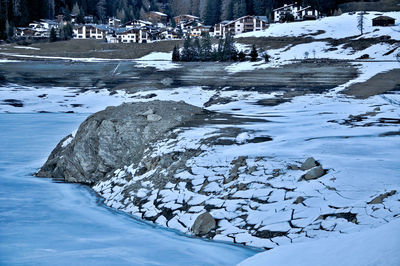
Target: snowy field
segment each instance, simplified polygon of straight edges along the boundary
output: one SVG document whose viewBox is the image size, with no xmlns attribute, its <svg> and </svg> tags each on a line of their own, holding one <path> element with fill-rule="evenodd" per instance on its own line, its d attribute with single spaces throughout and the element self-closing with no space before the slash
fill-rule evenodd
<svg viewBox="0 0 400 266">
<path fill-rule="evenodd" d="M 345 13 L 339 16 L 327 17 L 312 21 L 308 21 L 288 23 L 279 23 L 271 24 L 269 28 L 263 31 L 245 33 L 237 36 L 238 37 L 279 37 L 283 36 L 292 37 L 311 37 L 317 40 L 319 39 L 332 38 L 338 39 L 343 38 L 359 38 L 360 31 L 357 27 L 358 23 L 357 14 L 350 15 L 349 13 Z M 400 12 L 378 12 L 370 11 L 365 16 L 365 24 L 364 35 L 360 38 L 372 38 L 387 35 L 391 37 L 391 39 L 400 40 L 400 32 L 398 29 L 400 18 Z M 395 18 L 397 22 L 397 25 L 393 27 L 372 27 L 372 19 L 380 15 L 389 16 Z"/>
</svg>

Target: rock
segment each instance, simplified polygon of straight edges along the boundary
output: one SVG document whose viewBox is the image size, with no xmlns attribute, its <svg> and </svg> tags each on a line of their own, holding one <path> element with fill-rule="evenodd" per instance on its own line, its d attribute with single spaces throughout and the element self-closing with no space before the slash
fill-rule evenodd
<svg viewBox="0 0 400 266">
<path fill-rule="evenodd" d="M 162 117 L 158 115 L 154 114 L 151 114 L 147 116 L 147 121 L 152 122 L 157 122 L 162 120 Z"/>
<path fill-rule="evenodd" d="M 369 54 L 364 54 L 358 58 L 356 59 L 369 59 L 370 58 Z"/>
<path fill-rule="evenodd" d="M 384 200 L 388 197 L 393 196 L 396 192 L 396 190 L 391 190 L 393 191 L 387 192 L 376 197 L 366 204 L 382 204 Z"/>
<path fill-rule="evenodd" d="M 304 170 L 308 170 L 316 166 L 318 166 L 318 164 L 316 160 L 312 157 L 309 157 L 309 158 L 305 160 L 305 162 L 301 165 L 300 169 L 304 171 Z"/>
<path fill-rule="evenodd" d="M 231 165 L 234 165 L 232 169 L 230 170 L 228 178 L 224 180 L 224 184 L 231 182 L 239 177 L 239 175 L 238 171 L 240 167 L 247 166 L 247 165 L 246 161 L 248 157 L 246 156 L 239 156 L 239 157 L 231 162 Z"/>
<path fill-rule="evenodd" d="M 302 178 L 303 179 L 309 181 L 307 180 L 312 180 L 317 179 L 325 174 L 325 172 L 321 165 L 313 168 L 305 174 Z"/>
<path fill-rule="evenodd" d="M 289 166 L 288 164 L 288 169 L 291 170 L 300 170 L 300 167 L 296 165 L 292 164 L 290 164 Z"/>
<path fill-rule="evenodd" d="M 76 182 L 92 185 L 102 180 L 106 180 L 115 170 L 127 165 L 137 164 L 142 160 L 144 152 L 150 143 L 165 138 L 168 132 L 182 124 L 200 118 L 204 113 L 203 109 L 182 102 L 162 101 L 153 101 L 144 103 L 128 103 L 115 107 L 111 107 L 90 116 L 81 124 L 74 138 L 69 144 L 63 147 L 63 139 L 54 149 L 46 162 L 41 168 L 36 175 L 40 177 L 58 178 L 68 182 Z M 153 114 L 155 113 L 163 114 L 162 118 Z M 177 116 L 181 117 L 180 121 L 175 120 Z M 147 112 L 147 116 L 143 115 Z"/>
<path fill-rule="evenodd" d="M 301 196 L 297 197 L 297 199 L 292 203 L 295 204 L 304 204 L 304 199 L 305 201 L 304 197 Z"/>
<path fill-rule="evenodd" d="M 208 233 L 213 229 L 216 227 L 216 222 L 209 212 L 205 212 L 197 217 L 192 227 L 192 231 L 195 235 L 199 236 L 204 235 Z"/>
</svg>

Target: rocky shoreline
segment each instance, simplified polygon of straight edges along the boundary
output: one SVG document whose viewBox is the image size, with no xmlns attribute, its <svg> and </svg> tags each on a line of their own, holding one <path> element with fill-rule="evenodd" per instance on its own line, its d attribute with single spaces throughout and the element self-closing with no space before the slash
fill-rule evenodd
<svg viewBox="0 0 400 266">
<path fill-rule="evenodd" d="M 256 136 L 247 131 L 233 128 L 228 124 L 238 124 L 265 123 L 260 120 L 251 120 L 213 112 L 181 102 L 152 101 L 144 103 L 131 103 L 108 108 L 87 118 L 77 132 L 64 138 L 53 151 L 36 176 L 61 179 L 67 182 L 76 182 L 90 185 L 104 199 L 105 204 L 151 222 L 194 235 L 268 249 L 305 238 L 313 238 L 317 235 L 337 232 L 339 227 L 342 233 L 364 223 L 367 218 L 363 213 L 397 193 L 393 190 L 366 199 L 363 207 L 337 206 L 331 202 L 339 190 L 335 186 L 335 170 L 323 167 L 320 162 L 311 157 L 303 161 L 279 160 L 272 157 L 252 154 L 248 148 L 255 148 L 273 140 L 267 136 Z M 229 151 L 221 158 L 213 154 L 218 153 L 218 147 Z M 325 207 L 312 207 L 316 203 Z"/>
</svg>

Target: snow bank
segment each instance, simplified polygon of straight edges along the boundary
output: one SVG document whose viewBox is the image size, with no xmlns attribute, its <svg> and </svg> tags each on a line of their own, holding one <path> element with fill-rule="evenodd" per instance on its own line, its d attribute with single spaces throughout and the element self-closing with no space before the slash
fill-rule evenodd
<svg viewBox="0 0 400 266">
<path fill-rule="evenodd" d="M 275 249 L 258 254 L 240 263 L 239 266 L 278 265 L 294 265 L 301 266 L 318 265 L 333 266 L 340 265 L 344 266 L 373 265 L 400 265 L 400 218 L 382 226 L 381 227 L 357 233 L 327 239 L 323 239 L 311 242 L 289 245 L 275 248 Z"/>
<path fill-rule="evenodd" d="M 147 55 L 135 60 L 135 62 L 138 62 L 136 66 L 141 67 L 153 67 L 159 70 L 163 71 L 172 69 L 179 68 L 182 66 L 171 61 L 172 57 L 172 53 L 153 52 L 153 53 Z"/>
</svg>

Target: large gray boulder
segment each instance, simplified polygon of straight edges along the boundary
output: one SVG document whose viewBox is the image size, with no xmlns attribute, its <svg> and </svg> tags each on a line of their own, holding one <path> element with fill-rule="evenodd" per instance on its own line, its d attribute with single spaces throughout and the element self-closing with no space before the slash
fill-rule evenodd
<svg viewBox="0 0 400 266">
<path fill-rule="evenodd" d="M 90 184 L 106 179 L 107 175 L 124 166 L 139 162 L 142 158 L 145 150 L 149 144 L 165 137 L 166 133 L 180 125 L 195 120 L 197 116 L 204 112 L 203 109 L 181 102 L 163 101 L 154 101 L 143 103 L 129 103 L 114 107 L 110 107 L 89 117 L 82 123 L 74 137 L 70 135 L 63 139 L 52 152 L 47 161 L 38 172 L 36 176 L 61 179 L 67 182 L 76 182 Z"/>
<path fill-rule="evenodd" d="M 323 170 L 322 166 L 317 166 L 308 171 L 303 177 L 303 179 L 308 181 L 311 180 L 317 179 L 323 176 L 325 173 L 324 168 Z"/>
<path fill-rule="evenodd" d="M 300 168 L 300 169 L 304 171 L 304 170 L 308 170 L 315 167 L 316 166 L 318 166 L 318 164 L 316 160 L 312 157 L 310 157 L 306 159 L 305 162 L 303 162 Z"/>
<path fill-rule="evenodd" d="M 192 230 L 195 235 L 199 236 L 204 235 L 208 233 L 213 229 L 216 227 L 216 222 L 215 220 L 209 212 L 205 212 L 197 217 L 192 227 Z"/>
</svg>

